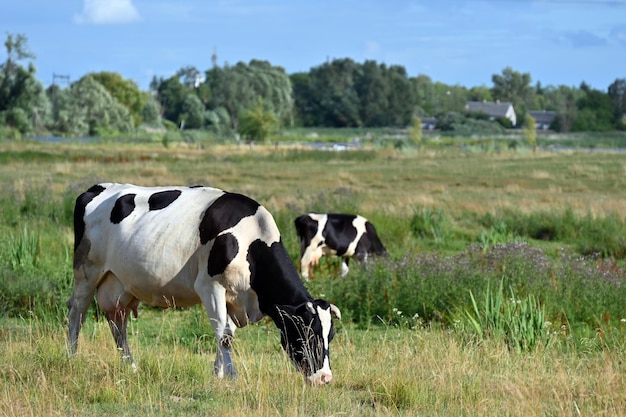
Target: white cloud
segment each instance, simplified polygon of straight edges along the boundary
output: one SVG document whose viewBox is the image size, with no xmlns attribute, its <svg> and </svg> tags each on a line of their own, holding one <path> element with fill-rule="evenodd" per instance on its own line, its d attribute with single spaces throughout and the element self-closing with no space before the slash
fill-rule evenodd
<svg viewBox="0 0 626 417">
<path fill-rule="evenodd" d="M 74 22 L 81 24 L 117 24 L 130 23 L 139 20 L 140 17 L 138 12 L 131 0 L 83 0 L 83 9 L 81 13 L 74 16 Z"/>
</svg>

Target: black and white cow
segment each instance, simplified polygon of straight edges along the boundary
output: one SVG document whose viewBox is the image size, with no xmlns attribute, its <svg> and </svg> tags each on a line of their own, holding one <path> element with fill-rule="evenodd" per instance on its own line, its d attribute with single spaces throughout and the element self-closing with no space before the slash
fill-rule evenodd
<svg viewBox="0 0 626 417">
<path fill-rule="evenodd" d="M 327 384 L 332 378 L 329 357 L 329 343 L 335 335 L 330 313 L 340 318 L 340 309 L 324 300 L 314 300 L 304 286 L 281 240 L 279 231 L 271 214 L 257 202 L 245 196 L 207 187 L 143 187 L 127 184 L 102 183 L 91 187 L 77 198 L 75 207 L 74 286 L 69 302 L 69 354 L 75 354 L 80 329 L 94 294 L 101 309 L 106 313 L 117 347 L 136 369 L 127 340 L 127 320 L 131 312 L 136 316 L 139 303 L 162 307 L 183 307 L 203 303 L 219 344 L 213 372 L 219 377 L 237 375 L 231 354 L 231 344 L 235 329 L 269 316 L 281 332 L 281 344 L 293 363 L 312 384 Z"/>
<path fill-rule="evenodd" d="M 360 215 L 342 214 L 333 213 L 329 214 L 308 213 L 295 219 L 296 232 L 300 243 L 301 271 L 303 278 L 308 279 L 312 269 L 323 255 L 338 256 L 342 258 L 342 268 L 341 277 L 345 276 L 349 270 L 348 266 L 350 257 L 354 257 L 360 261 L 366 260 L 369 255 L 386 255 L 387 251 L 378 237 L 375 227 L 366 219 Z"/>
</svg>

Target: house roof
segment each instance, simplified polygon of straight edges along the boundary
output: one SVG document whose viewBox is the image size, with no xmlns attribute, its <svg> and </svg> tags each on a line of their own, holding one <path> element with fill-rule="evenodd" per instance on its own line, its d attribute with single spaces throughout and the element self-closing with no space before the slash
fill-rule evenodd
<svg viewBox="0 0 626 417">
<path fill-rule="evenodd" d="M 536 110 L 530 110 L 529 113 L 535 120 L 535 123 L 540 124 L 550 125 L 553 121 L 556 115 L 556 111 Z"/>
<path fill-rule="evenodd" d="M 477 112 L 484 113 L 490 116 L 495 117 L 505 117 L 507 113 L 512 106 L 512 102 L 493 102 L 473 101 L 469 101 L 466 106 L 466 110 L 470 112 Z"/>
</svg>

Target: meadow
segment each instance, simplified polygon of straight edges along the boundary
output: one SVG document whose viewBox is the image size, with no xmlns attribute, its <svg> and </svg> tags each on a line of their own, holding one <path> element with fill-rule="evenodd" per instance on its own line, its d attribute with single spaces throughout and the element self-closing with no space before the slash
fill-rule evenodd
<svg viewBox="0 0 626 417">
<path fill-rule="evenodd" d="M 626 294 L 624 260 L 626 256 L 626 155 L 610 150 L 533 151 L 504 142 L 452 139 L 427 143 L 418 149 L 403 146 L 370 144 L 351 151 L 333 152 L 280 142 L 251 147 L 216 143 L 0 142 L 0 349 L 0 415 L 293 415 L 417 415 L 440 416 L 456 415 L 515 416 L 626 415 Z M 325 260 L 307 285 L 312 295 L 326 297 L 343 311 L 330 352 L 335 380 L 323 388 L 307 387 L 281 350 L 277 331 L 271 322 L 262 322 L 237 331 L 234 350 L 239 379 L 219 381 L 211 373 L 215 343 L 202 308 L 163 311 L 143 306 L 130 326 L 130 344 L 139 367 L 137 374 L 119 359 L 107 325 L 93 307 L 79 339 L 79 354 L 70 360 L 66 355 L 67 302 L 72 284 L 73 206 L 76 196 L 91 185 L 101 181 L 130 182 L 145 185 L 207 185 L 250 195 L 272 211 L 294 264 L 299 254 L 292 219 L 308 211 L 358 212 L 372 220 L 391 256 L 360 266 L 353 263 L 346 279 L 337 278 L 337 261 Z"/>
</svg>

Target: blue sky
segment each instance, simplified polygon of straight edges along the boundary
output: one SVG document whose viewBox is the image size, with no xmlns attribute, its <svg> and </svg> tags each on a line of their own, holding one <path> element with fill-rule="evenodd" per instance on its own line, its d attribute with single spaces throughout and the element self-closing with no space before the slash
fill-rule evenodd
<svg viewBox="0 0 626 417">
<path fill-rule="evenodd" d="M 211 55 L 216 51 L 218 65 L 261 59 L 283 67 L 289 74 L 310 69 L 334 58 L 350 58 L 358 62 L 372 60 L 389 65 L 403 65 L 410 76 L 427 75 L 434 81 L 465 86 L 492 86 L 491 77 L 507 67 L 531 74 L 533 84 L 579 86 L 582 81 L 603 91 L 617 78 L 626 78 L 626 0 L 468 0 L 464 1 L 352 0 L 229 0 L 25 0 L 19 1 L 3 0 L 0 9 L 0 27 L 3 44 L 7 33 L 26 35 L 30 49 L 36 56 L 37 77 L 48 87 L 54 74 L 69 75 L 72 82 L 89 72 L 112 71 L 134 81 L 145 90 L 153 76 L 168 77 L 181 67 L 194 66 L 203 71 L 211 67 Z M 0 49 L 0 63 L 6 59 L 6 50 Z"/>
</svg>

